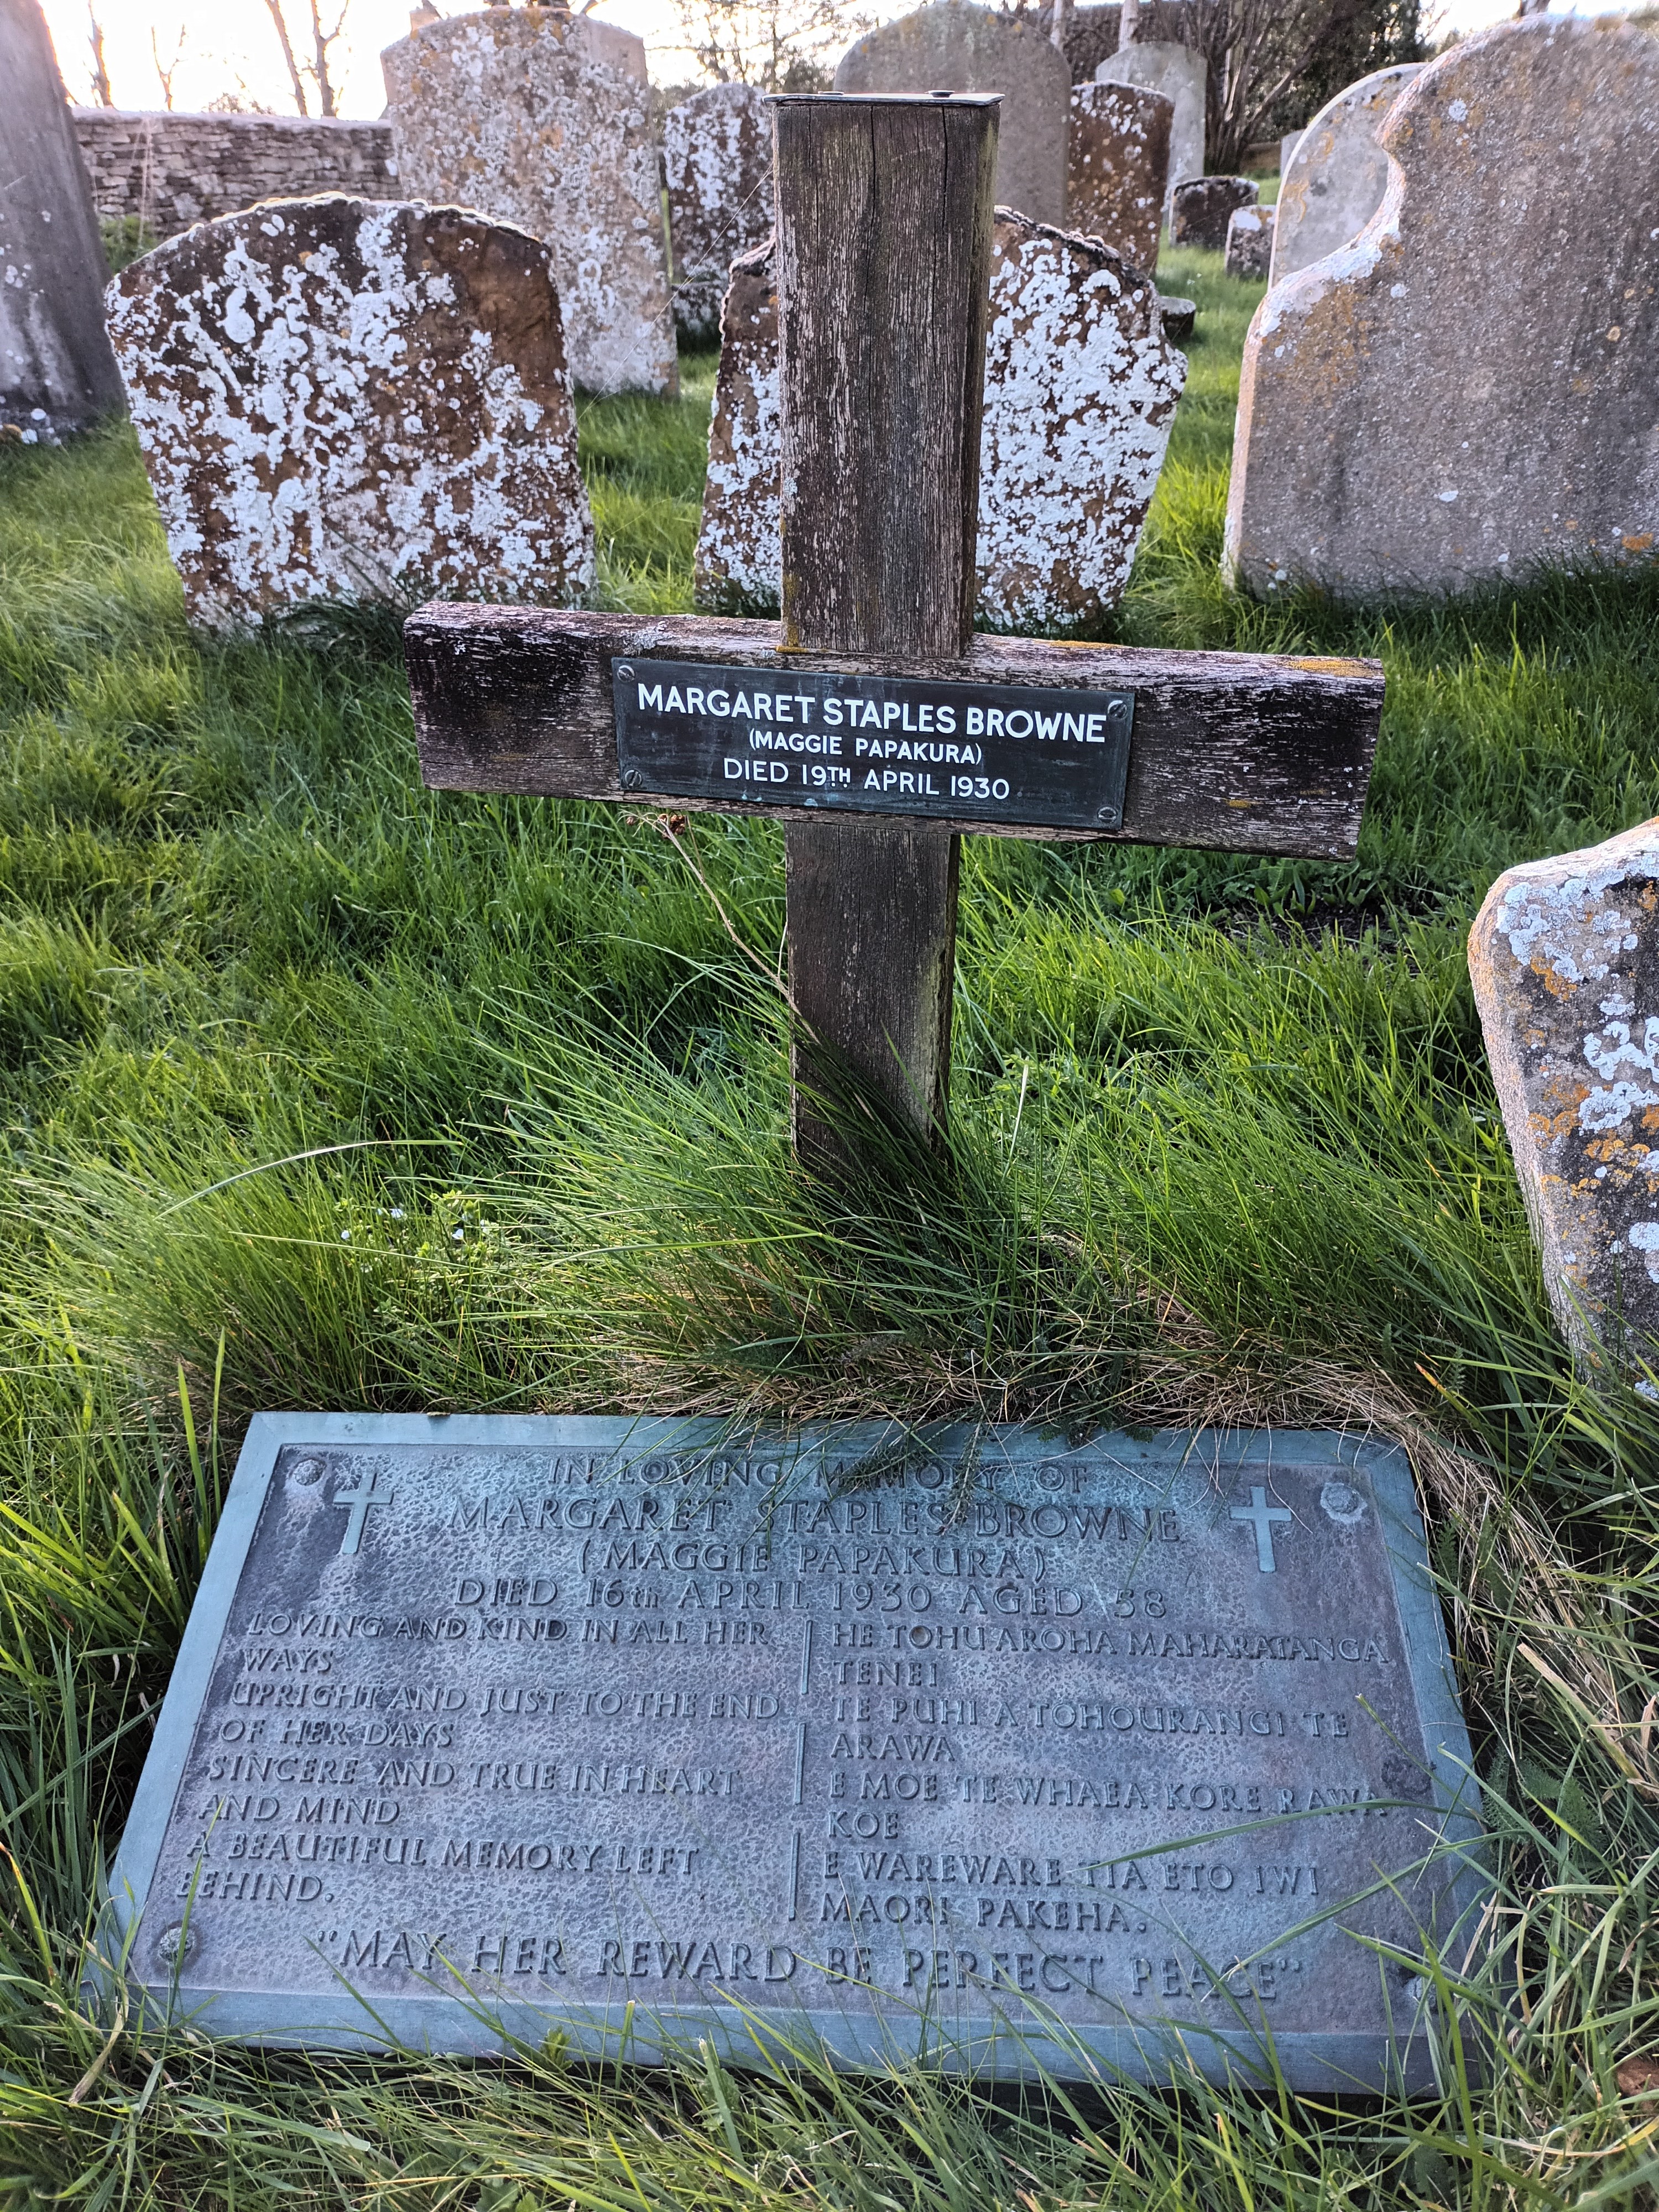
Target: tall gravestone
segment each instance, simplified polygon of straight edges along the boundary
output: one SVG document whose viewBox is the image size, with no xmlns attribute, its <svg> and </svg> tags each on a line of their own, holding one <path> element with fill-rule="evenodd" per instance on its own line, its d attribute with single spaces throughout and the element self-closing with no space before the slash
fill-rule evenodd
<svg viewBox="0 0 1659 2212">
<path fill-rule="evenodd" d="M 222 627 L 307 600 L 424 588 L 507 599 L 568 599 L 592 579 L 592 539 L 548 248 L 524 233 L 459 210 L 331 198 L 276 202 L 195 228 L 133 263 L 110 288 L 111 325 L 143 456 L 194 621 Z"/>
<path fill-rule="evenodd" d="M 1542 1260 L 1546 1287 L 1565 1335 L 1583 1350 L 1611 1341 L 1651 1367 L 1659 1366 L 1659 822 L 1650 821 L 1597 846 L 1521 865 L 1498 878 L 1470 933 L 1469 969 L 1515 1165 Z"/>
<path fill-rule="evenodd" d="M 1174 188 L 1180 183 L 1205 174 L 1207 67 L 1201 53 L 1182 44 L 1159 40 L 1136 43 L 1121 49 L 1099 64 L 1095 73 L 1097 82 L 1136 85 L 1163 94 L 1174 105 L 1164 211 L 1167 221 Z"/>
<path fill-rule="evenodd" d="M 1275 230 L 1276 210 L 1272 206 L 1248 205 L 1236 210 L 1229 218 L 1224 250 L 1224 273 L 1248 281 L 1261 281 L 1269 276 Z"/>
<path fill-rule="evenodd" d="M 382 54 L 400 189 L 412 198 L 465 205 L 525 229 L 547 244 L 560 294 L 570 371 L 579 385 L 600 392 L 636 389 L 663 394 L 677 388 L 677 360 L 668 291 L 657 149 L 647 84 L 605 59 L 586 42 L 587 25 L 545 9 L 487 9 L 432 23 Z"/>
<path fill-rule="evenodd" d="M 1380 210 L 1350 247 L 1273 286 L 1252 322 L 1243 361 L 1225 544 L 1231 573 L 1260 592 L 1302 579 L 1334 592 L 1451 592 L 1522 574 L 1535 562 L 1612 562 L 1650 551 L 1659 531 L 1659 443 L 1652 364 L 1659 354 L 1659 42 L 1621 20 L 1543 17 L 1506 23 L 1475 34 L 1428 64 L 1393 106 L 1380 141 L 1397 167 Z"/>
<path fill-rule="evenodd" d="M 1402 90 L 1420 74 L 1421 64 L 1403 64 L 1370 74 L 1334 97 L 1297 137 L 1283 170 L 1273 251 L 1272 281 L 1275 283 L 1356 239 L 1382 204 L 1389 180 L 1389 160 L 1377 135 Z"/>
<path fill-rule="evenodd" d="M 976 586 L 980 617 L 1008 628 L 1091 627 L 1121 599 L 1160 471 L 1186 362 L 1165 339 L 1153 282 L 1096 240 L 1029 222 L 1003 210 L 994 228 L 981 435 Z M 727 298 L 696 564 L 698 604 L 722 612 L 775 607 L 780 592 L 780 473 L 776 293 L 769 252 L 763 248 L 735 267 Z"/>
<path fill-rule="evenodd" d="M 1016 210 L 1034 221 L 1058 224 L 1066 221 L 1070 73 L 1060 52 L 1035 29 L 963 0 L 934 0 L 933 3 L 883 26 L 858 40 L 842 58 L 834 76 L 836 93 L 924 93 L 939 89 L 1000 94 L 995 194 L 997 204 Z"/>
<path fill-rule="evenodd" d="M 731 264 L 763 242 L 772 230 L 774 213 L 770 112 L 768 96 L 752 86 L 732 83 L 708 87 L 668 111 L 663 127 L 663 170 L 669 210 L 676 320 L 683 333 L 699 338 L 715 335 Z"/>
<path fill-rule="evenodd" d="M 1168 178 L 1173 104 L 1163 95 L 1133 86 L 1091 82 L 1075 86 L 1072 91 L 1066 228 L 1097 238 L 1135 267 L 1151 271 L 1156 268 Z"/>
<path fill-rule="evenodd" d="M 90 194 L 48 32 L 37 0 L 0 0 L 0 74 L 7 90 L 0 108 L 0 425 L 31 443 L 82 428 L 122 406 L 121 386 L 105 328 L 101 295 L 106 264 Z"/>
</svg>

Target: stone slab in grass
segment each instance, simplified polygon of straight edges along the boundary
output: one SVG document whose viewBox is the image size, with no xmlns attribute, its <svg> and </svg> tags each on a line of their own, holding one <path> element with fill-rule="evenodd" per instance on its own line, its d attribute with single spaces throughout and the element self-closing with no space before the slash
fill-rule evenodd
<svg viewBox="0 0 1659 2212">
<path fill-rule="evenodd" d="M 1595 565 L 1650 556 L 1659 529 L 1659 424 L 1652 367 L 1659 350 L 1659 41 L 1624 19 L 1532 16 L 1474 33 L 1428 64 L 1399 95 L 1381 129 L 1381 147 L 1395 166 L 1382 204 L 1353 242 L 1272 286 L 1252 322 L 1243 356 L 1224 557 L 1237 582 L 1257 594 L 1306 582 L 1338 595 L 1455 592 L 1523 576 L 1534 564 Z"/>
<path fill-rule="evenodd" d="M 1404 1453 L 1320 1433 L 1098 1435 L 1072 1446 L 1022 1428 L 904 1430 L 886 1423 L 741 1437 L 709 1421 L 283 1414 L 257 1417 L 242 1452 L 114 1869 L 112 1927 L 148 2003 L 211 2035 L 268 2043 L 485 2051 L 562 2031 L 579 2051 L 648 2059 L 704 2038 L 737 2061 L 815 2044 L 854 2068 L 915 2051 L 996 2073 L 1267 2069 L 1267 2039 L 1291 2084 L 1323 2090 L 1431 2081 L 1425 1940 L 1465 1954 L 1479 1901 L 1474 1785 Z"/>
<path fill-rule="evenodd" d="M 521 231 L 459 210 L 329 198 L 273 203 L 194 228 L 131 264 L 109 288 L 109 323 L 138 439 L 193 621 L 222 628 L 312 600 L 383 595 L 414 586 L 465 596 L 556 600 L 571 598 L 592 578 L 593 532 L 580 474 L 556 290 L 546 247 Z"/>
<path fill-rule="evenodd" d="M 1608 1342 L 1649 1365 L 1659 1361 L 1659 821 L 1650 821 L 1597 846 L 1516 866 L 1498 878 L 1470 933 L 1469 967 L 1516 1168 L 1541 1256 L 1547 1287 L 1565 1334 L 1583 1350 Z"/>
</svg>

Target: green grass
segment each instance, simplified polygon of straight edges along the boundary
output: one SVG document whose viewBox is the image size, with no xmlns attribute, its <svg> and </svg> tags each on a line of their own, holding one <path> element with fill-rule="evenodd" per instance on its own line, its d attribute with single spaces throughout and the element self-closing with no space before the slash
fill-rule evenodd
<svg viewBox="0 0 1659 2212">
<path fill-rule="evenodd" d="M 880 1157 L 855 1194 L 803 1186 L 787 1152 L 787 1038 L 771 970 L 783 927 L 781 849 L 764 823 L 698 817 L 682 836 L 722 912 L 659 830 L 614 810 L 423 793 L 401 676 L 368 624 L 320 646 L 191 637 L 127 434 L 0 457 L 0 1126 L 11 1177 L 0 1279 L 0 2180 L 18 2204 L 428 2208 L 485 2212 L 820 2204 L 846 2212 L 1651 2204 L 1656 2113 L 1632 2064 L 1659 2056 L 1652 1894 L 1659 1834 L 1651 1586 L 1659 1535 L 1659 1420 L 1633 1391 L 1573 1373 L 1550 1326 L 1466 986 L 1463 932 L 1485 885 L 1510 860 L 1606 835 L 1659 807 L 1655 576 L 1558 579 L 1443 610 L 1236 602 L 1216 575 L 1239 344 L 1257 293 L 1191 255 L 1159 271 L 1201 307 L 1187 395 L 1121 627 L 1134 641 L 1382 653 L 1390 688 L 1370 817 L 1351 867 L 970 840 L 964 853 L 951 1164 Z M 1340 1425 L 1404 1438 L 1422 1483 L 1497 1839 L 1498 1948 L 1465 1977 L 1476 2013 L 1504 2006 L 1487 2088 L 1355 2106 L 1221 2092 L 1199 2083 L 993 2099 L 915 2071 L 874 2082 L 719 2069 L 601 2075 L 535 2051 L 507 2069 L 261 2058 L 188 2038 L 109 2038 L 76 1996 L 77 1949 L 182 1627 L 240 1424 L 259 1405 L 942 1415 Z M 711 364 L 700 361 L 679 403 L 585 402 L 580 422 L 607 605 L 686 606 Z"/>
</svg>

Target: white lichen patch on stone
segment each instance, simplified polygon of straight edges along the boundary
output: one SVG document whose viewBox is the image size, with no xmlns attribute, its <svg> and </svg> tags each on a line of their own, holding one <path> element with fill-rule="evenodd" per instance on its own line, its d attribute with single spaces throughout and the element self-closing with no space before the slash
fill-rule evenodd
<svg viewBox="0 0 1659 2212">
<path fill-rule="evenodd" d="M 757 88 L 729 82 L 708 88 L 669 110 L 663 128 L 663 162 L 676 283 L 717 275 L 723 280 L 733 260 L 763 243 L 774 227 L 770 101 Z"/>
<path fill-rule="evenodd" d="M 545 248 L 523 233 L 461 211 L 331 198 L 274 203 L 190 230 L 134 264 L 109 287 L 110 327 L 138 437 L 193 620 L 222 628 L 305 601 L 382 594 L 412 586 L 455 596 L 567 601 L 592 580 L 592 531 L 580 475 L 556 294 Z"/>
<path fill-rule="evenodd" d="M 598 58 L 583 19 L 561 16 L 550 9 L 490 8 L 440 20 L 389 48 L 381 57 L 400 185 L 412 198 L 459 204 L 525 229 L 547 244 L 561 297 L 570 371 L 579 385 L 597 392 L 677 390 L 678 368 L 663 234 L 659 155 L 650 115 L 649 86 Z"/>
<path fill-rule="evenodd" d="M 1170 424 L 1185 377 L 1186 360 L 1164 339 L 1154 283 L 1093 240 L 1072 236 L 999 210 L 994 237 L 981 445 L 978 584 L 981 613 L 1003 626 L 1042 627 L 1091 625 L 1121 599 L 1164 456 Z"/>
<path fill-rule="evenodd" d="M 977 556 L 979 613 L 1008 629 L 1091 628 L 1121 598 L 1161 467 L 1187 363 L 1164 337 L 1153 283 L 1093 239 L 1075 237 L 998 209 L 994 245 L 985 379 Z M 769 246 L 735 266 L 722 320 L 723 340 L 696 567 L 698 604 L 716 612 L 775 608 L 780 592 L 779 403 L 776 306 Z"/>
<path fill-rule="evenodd" d="M 1463 591 L 1540 561 L 1571 565 L 1650 556 L 1659 536 L 1659 410 L 1651 365 L 1659 350 L 1659 42 L 1621 19 L 1533 16 L 1477 33 L 1426 64 L 1392 101 L 1377 140 L 1390 168 L 1382 204 L 1357 239 L 1273 285 L 1245 342 L 1225 542 L 1230 573 L 1252 591 L 1306 581 L 1338 593 Z"/>
<path fill-rule="evenodd" d="M 1515 1164 L 1543 1261 L 1545 1281 L 1565 1333 L 1583 1349 L 1620 1332 L 1643 1359 L 1653 1360 L 1659 1328 L 1659 821 L 1652 821 L 1594 848 L 1524 865 L 1498 878 L 1470 934 L 1470 970 Z"/>
</svg>

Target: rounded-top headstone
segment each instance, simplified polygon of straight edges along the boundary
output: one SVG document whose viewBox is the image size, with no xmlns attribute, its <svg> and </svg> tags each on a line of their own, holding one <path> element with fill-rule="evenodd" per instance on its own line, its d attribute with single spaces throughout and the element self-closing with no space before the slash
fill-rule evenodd
<svg viewBox="0 0 1659 2212">
<path fill-rule="evenodd" d="M 386 50 L 381 56 L 399 185 L 412 198 L 465 205 L 525 229 L 548 244 L 559 289 L 571 372 L 579 384 L 598 392 L 675 390 L 678 367 L 668 295 L 658 151 L 643 70 L 632 65 L 638 40 L 615 27 L 541 8 L 489 8 L 442 20 Z"/>
<path fill-rule="evenodd" d="M 1257 205 L 1260 188 L 1252 179 L 1236 176 L 1205 176 L 1176 185 L 1173 197 L 1170 231 L 1172 242 L 1178 246 L 1194 246 L 1224 252 L 1231 220 L 1237 210 Z"/>
<path fill-rule="evenodd" d="M 1174 103 L 1165 207 L 1166 220 L 1174 188 L 1182 182 L 1205 173 L 1207 69 L 1203 54 L 1178 42 L 1146 41 L 1125 46 L 1100 64 L 1095 73 L 1097 82 L 1135 84 L 1162 94 Z"/>
<path fill-rule="evenodd" d="M 1650 556 L 1659 538 L 1659 423 L 1652 366 L 1659 353 L 1659 41 L 1621 19 L 1549 16 L 1504 23 L 1473 35 L 1431 62 L 1401 94 L 1381 133 L 1395 168 L 1382 206 L 1352 244 L 1273 286 L 1253 320 L 1243 358 L 1225 544 L 1229 568 L 1245 587 L 1266 592 L 1297 579 L 1349 595 L 1382 589 L 1443 593 L 1522 574 L 1540 561 L 1572 566 Z"/>
<path fill-rule="evenodd" d="M 908 93 L 939 90 L 1000 94 L 995 199 L 1038 222 L 1058 224 L 1066 220 L 1067 141 L 1071 81 L 1069 68 L 1057 49 L 1035 29 L 963 0 L 936 1 L 860 39 L 842 58 L 833 81 L 836 93 Z"/>
<path fill-rule="evenodd" d="M 1273 253 L 1272 279 L 1275 283 L 1356 239 L 1382 201 L 1389 178 L 1389 161 L 1377 135 L 1404 88 L 1419 75 L 1422 64 L 1403 64 L 1368 75 L 1335 96 L 1297 137 L 1283 171 Z"/>
<path fill-rule="evenodd" d="M 109 287 L 110 326 L 137 435 L 193 620 L 222 628 L 304 601 L 419 590 L 425 595 L 555 601 L 574 596 L 592 579 L 592 532 L 576 456 L 574 412 L 549 252 L 538 240 L 466 211 L 333 197 L 270 203 L 191 228 L 133 263 Z"/>
</svg>

